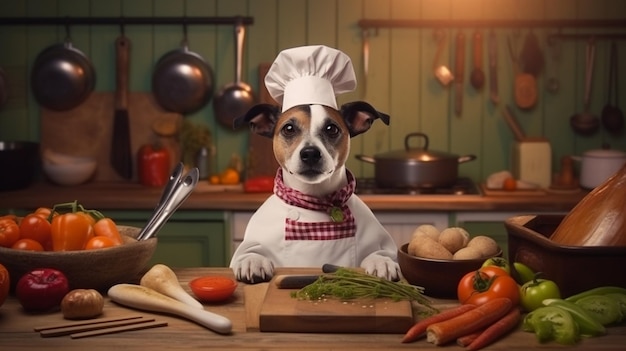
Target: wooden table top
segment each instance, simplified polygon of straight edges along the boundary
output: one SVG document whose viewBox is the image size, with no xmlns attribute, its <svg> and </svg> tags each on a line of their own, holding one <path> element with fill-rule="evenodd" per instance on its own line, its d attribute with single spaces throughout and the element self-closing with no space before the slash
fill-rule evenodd
<svg viewBox="0 0 626 351">
<path fill-rule="evenodd" d="M 0 350 L 43 350 L 47 349 L 72 350 L 113 350 L 117 348 L 127 350 L 196 350 L 200 349 L 279 350 L 313 349 L 320 350 L 394 350 L 399 349 L 452 350 L 463 350 L 455 345 L 441 347 L 432 345 L 424 340 L 408 344 L 401 344 L 401 334 L 330 334 L 308 333 L 274 333 L 260 332 L 247 328 L 244 298 L 245 284 L 240 284 L 231 299 L 223 303 L 205 304 L 205 309 L 230 318 L 233 323 L 233 332 L 229 335 L 217 334 L 197 324 L 178 317 L 135 310 L 118 305 L 105 298 L 104 314 L 100 318 L 136 315 L 152 317 L 159 321 L 166 321 L 169 325 L 159 328 L 125 332 L 79 339 L 72 339 L 68 336 L 42 338 L 33 328 L 39 326 L 67 323 L 59 312 L 43 314 L 26 314 L 15 297 L 10 296 L 0 308 Z M 484 350 L 567 349 L 600 351 L 605 350 L 623 350 L 626 343 L 626 325 L 608 328 L 608 335 L 583 340 L 573 348 L 551 343 L 542 345 L 537 342 L 534 335 L 518 330 L 489 346 Z M 189 291 L 187 285 L 191 279 L 204 275 L 216 275 L 233 276 L 229 268 L 203 268 L 174 269 L 182 286 Z M 442 307 L 456 303 L 454 301 L 434 300 L 435 304 Z"/>
</svg>

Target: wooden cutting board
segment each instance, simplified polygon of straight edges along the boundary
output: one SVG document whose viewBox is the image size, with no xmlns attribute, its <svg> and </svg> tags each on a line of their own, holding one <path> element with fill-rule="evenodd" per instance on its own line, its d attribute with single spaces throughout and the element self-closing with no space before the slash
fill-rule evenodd
<svg viewBox="0 0 626 351">
<path fill-rule="evenodd" d="M 250 132 L 249 140 L 248 163 L 246 174 L 248 178 L 259 176 L 275 176 L 277 170 L 279 166 L 274 156 L 272 139 Z M 278 105 L 276 101 L 270 95 L 264 83 L 264 79 L 272 63 L 261 63 L 258 68 L 259 86 L 259 102 L 269 104 Z"/>
<path fill-rule="evenodd" d="M 268 286 L 259 314 L 259 330 L 263 332 L 360 333 L 405 333 L 414 323 L 411 303 L 407 301 L 401 301 L 395 302 L 390 299 L 377 299 L 348 301 L 346 302 L 334 299 L 328 299 L 324 301 L 315 301 L 301 300 L 291 297 L 292 289 L 278 289 L 272 280 Z M 322 270 L 314 269 L 277 269 L 274 275 L 287 274 L 320 274 Z"/>
<path fill-rule="evenodd" d="M 115 172 L 110 163 L 114 109 L 114 92 L 94 92 L 83 104 L 69 111 L 54 111 L 41 107 L 41 144 L 42 150 L 47 148 L 53 151 L 70 155 L 96 157 L 98 162 L 95 181 L 127 181 Z M 171 152 L 171 162 L 173 167 L 180 159 L 180 144 L 174 137 L 158 137 L 153 131 L 152 126 L 155 121 L 164 119 L 174 121 L 179 127 L 182 122 L 182 115 L 165 111 L 159 106 L 151 93 L 145 92 L 131 92 L 129 98 L 129 117 L 131 136 L 131 149 L 133 157 L 133 180 L 137 180 L 137 153 L 142 144 L 152 142 L 158 138 Z"/>
</svg>

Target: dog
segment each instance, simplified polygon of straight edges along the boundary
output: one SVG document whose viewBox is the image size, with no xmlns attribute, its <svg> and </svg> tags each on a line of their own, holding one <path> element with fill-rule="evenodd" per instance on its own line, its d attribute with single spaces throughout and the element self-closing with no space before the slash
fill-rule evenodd
<svg viewBox="0 0 626 351">
<path fill-rule="evenodd" d="M 246 229 L 243 241 L 233 255 L 230 265 L 238 281 L 256 283 L 271 280 L 275 267 L 320 267 L 326 263 L 342 266 L 363 268 L 366 273 L 390 280 L 398 280 L 400 276 L 396 255 L 397 247 L 391 237 L 364 202 L 353 193 L 355 181 L 353 175 L 344 167 L 350 152 L 350 139 L 367 131 L 377 118 L 388 126 L 389 116 L 376 110 L 367 102 L 357 101 L 344 104 L 338 110 L 324 105 L 314 104 L 297 105 L 281 113 L 279 106 L 267 104 L 254 105 L 245 115 L 234 120 L 235 129 L 247 123 L 252 132 L 273 139 L 273 151 L 279 166 L 275 180 L 274 192 L 253 215 Z M 332 205 L 332 200 L 328 199 L 342 189 L 346 198 Z M 323 210 L 325 200 L 331 202 L 331 209 Z M 301 201 L 314 203 L 303 208 Z"/>
</svg>

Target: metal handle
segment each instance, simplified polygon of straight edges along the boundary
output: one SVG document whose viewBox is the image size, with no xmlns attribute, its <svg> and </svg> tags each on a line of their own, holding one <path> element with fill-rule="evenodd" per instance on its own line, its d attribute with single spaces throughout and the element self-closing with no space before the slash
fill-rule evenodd
<svg viewBox="0 0 626 351">
<path fill-rule="evenodd" d="M 197 184 L 199 179 L 199 172 L 198 168 L 194 168 L 184 176 L 181 176 L 182 172 L 181 163 L 175 170 L 165 188 L 160 201 L 152 216 L 137 237 L 138 240 L 147 240 L 156 234 L 171 216 L 189 196 Z"/>
<path fill-rule="evenodd" d="M 413 132 L 415 133 L 410 133 L 406 135 L 405 140 L 405 150 L 409 151 L 411 148 L 409 144 L 409 139 L 413 137 L 420 137 L 424 139 L 424 143 L 423 148 L 424 150 L 428 150 L 429 144 L 429 139 L 427 135 L 423 133 L 419 132 Z"/>
</svg>

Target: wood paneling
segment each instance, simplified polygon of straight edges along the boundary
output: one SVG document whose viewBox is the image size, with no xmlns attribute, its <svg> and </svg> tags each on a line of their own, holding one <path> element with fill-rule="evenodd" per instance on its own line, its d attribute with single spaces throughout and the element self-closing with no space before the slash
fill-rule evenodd
<svg viewBox="0 0 626 351">
<path fill-rule="evenodd" d="M 478 160 L 460 166 L 461 174 L 480 180 L 492 173 L 509 167 L 512 136 L 503 121 L 501 111 L 504 103 L 513 104 L 513 73 L 506 43 L 508 37 L 517 38 L 520 45 L 529 29 L 495 28 L 498 40 L 499 90 L 502 102 L 499 106 L 492 106 L 486 88 L 479 92 L 465 83 L 463 114 L 457 117 L 453 111 L 453 88 L 439 85 L 432 72 L 436 45 L 431 28 L 380 28 L 370 36 L 370 63 L 366 82 L 364 78 L 361 33 L 356 23 L 360 19 L 583 19 L 624 18 L 626 6 L 623 1 L 607 0 L 324 0 L 115 0 L 111 1 L 51 0 L 18 0 L 0 3 L 0 16 L 229 16 L 238 15 L 254 17 L 254 24 L 247 28 L 244 56 L 243 79 L 254 87 L 258 86 L 257 69 L 260 62 L 271 62 L 280 50 L 297 45 L 322 44 L 337 47 L 352 57 L 359 80 L 357 91 L 338 97 L 339 103 L 360 99 L 368 101 L 380 110 L 392 114 L 390 127 L 377 122 L 369 132 L 353 139 L 352 153 L 374 154 L 403 147 L 404 137 L 408 132 L 421 131 L 430 135 L 432 149 L 461 154 L 477 154 Z M 553 144 L 553 167 L 558 167 L 562 155 L 579 154 L 608 142 L 614 148 L 626 150 L 626 136 L 612 136 L 602 129 L 591 138 L 574 135 L 569 126 L 569 116 L 583 109 L 585 41 L 560 41 L 560 55 L 554 72 L 562 83 L 556 95 L 545 90 L 548 71 L 538 77 L 539 99 L 537 106 L 529 111 L 514 110 L 528 135 L 548 137 Z M 61 26 L 0 26 L 0 64 L 12 77 L 10 101 L 0 113 L 0 139 L 39 140 L 39 109 L 30 92 L 28 82 L 30 68 L 37 54 L 47 46 L 65 40 L 65 29 Z M 128 26 L 123 29 L 133 42 L 130 83 L 132 91 L 150 91 L 152 68 L 161 55 L 180 46 L 183 31 L 180 25 Z M 188 28 L 189 48 L 202 55 L 215 69 L 215 92 L 234 79 L 234 35 L 232 26 L 193 25 Z M 70 33 L 74 44 L 91 57 L 97 72 L 96 91 L 112 91 L 114 87 L 113 41 L 120 32 L 119 26 L 72 26 Z M 186 118 L 207 124 L 212 130 L 217 150 L 216 167 L 224 168 L 233 153 L 246 156 L 248 131 L 232 131 L 217 124 L 210 104 Z M 609 41 L 598 41 L 591 109 L 598 114 L 606 101 Z M 449 65 L 453 65 L 454 37 L 461 28 L 445 28 L 449 45 L 441 58 Z M 347 164 L 357 175 L 373 176 L 373 166 L 351 158 Z M 549 69 L 554 67 L 544 36 L 555 29 L 532 28 L 540 38 Z M 471 70 L 470 38 L 475 28 L 463 28 L 467 40 L 466 83 Z M 569 32 L 625 32 L 625 28 L 602 29 L 568 28 Z M 621 60 L 619 81 L 626 81 L 626 71 Z M 626 89 L 620 90 L 620 101 L 626 101 Z M 624 52 L 624 41 L 619 41 L 619 49 Z"/>
</svg>

